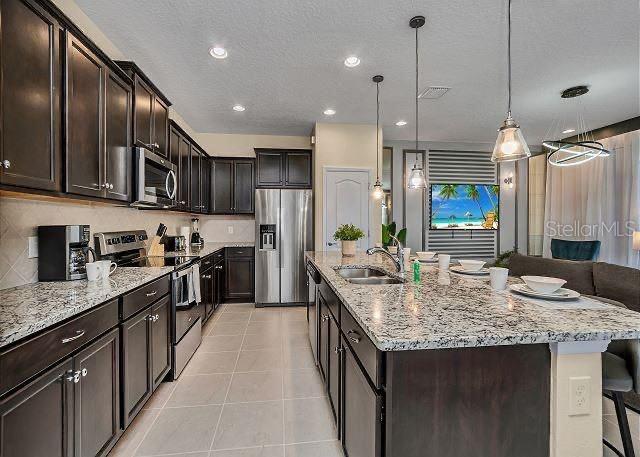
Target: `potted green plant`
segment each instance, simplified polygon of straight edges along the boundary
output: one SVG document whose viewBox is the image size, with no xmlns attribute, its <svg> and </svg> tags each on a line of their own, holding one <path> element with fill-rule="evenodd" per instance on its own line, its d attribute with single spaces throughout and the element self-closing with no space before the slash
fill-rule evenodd
<svg viewBox="0 0 640 457">
<path fill-rule="evenodd" d="M 339 226 L 334 235 L 334 240 L 341 242 L 342 256 L 354 256 L 356 248 L 356 241 L 364 237 L 365 235 L 363 231 L 358 227 L 352 224 L 344 224 Z"/>
<path fill-rule="evenodd" d="M 400 242 L 403 246 L 406 245 L 406 228 L 401 229 L 396 236 L 396 223 L 392 221 L 389 225 L 382 224 L 382 244 L 389 252 L 393 254 L 397 253 L 397 246 L 395 246 L 395 241 L 390 237 L 394 236 L 397 237 Z"/>
</svg>

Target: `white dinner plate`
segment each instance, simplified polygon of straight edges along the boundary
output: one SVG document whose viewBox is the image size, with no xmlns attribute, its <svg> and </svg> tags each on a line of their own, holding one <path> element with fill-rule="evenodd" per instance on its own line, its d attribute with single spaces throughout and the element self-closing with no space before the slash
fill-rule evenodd
<svg viewBox="0 0 640 457">
<path fill-rule="evenodd" d="M 570 289 L 561 288 L 552 294 L 539 293 L 531 289 L 525 284 L 513 284 L 508 287 L 513 291 L 520 294 L 536 298 L 539 298 L 551 300 L 574 300 L 580 297 L 582 295 L 578 292 Z"/>
<path fill-rule="evenodd" d="M 489 275 L 489 269 L 487 268 L 482 268 L 478 270 L 467 270 L 462 267 L 463 266 L 458 265 L 456 266 L 452 266 L 451 265 L 450 270 L 455 272 L 457 273 L 476 276 L 485 276 Z"/>
</svg>

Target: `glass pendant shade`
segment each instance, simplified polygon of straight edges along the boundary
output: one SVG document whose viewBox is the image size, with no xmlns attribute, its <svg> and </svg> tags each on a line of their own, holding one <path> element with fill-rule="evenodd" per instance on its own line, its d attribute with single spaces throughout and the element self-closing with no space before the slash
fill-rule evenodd
<svg viewBox="0 0 640 457">
<path fill-rule="evenodd" d="M 408 184 L 408 188 L 413 189 L 426 189 L 426 181 L 424 173 L 421 167 L 415 164 L 410 174 Z"/>
<path fill-rule="evenodd" d="M 377 200 L 381 200 L 384 196 L 384 193 L 382 185 L 379 179 L 378 179 L 374 185 L 373 188 L 372 194 L 373 198 Z"/>
<path fill-rule="evenodd" d="M 498 131 L 498 135 L 491 159 L 492 162 L 505 162 L 519 160 L 532 156 L 518 124 L 514 121 L 509 113 L 508 117 Z"/>
</svg>

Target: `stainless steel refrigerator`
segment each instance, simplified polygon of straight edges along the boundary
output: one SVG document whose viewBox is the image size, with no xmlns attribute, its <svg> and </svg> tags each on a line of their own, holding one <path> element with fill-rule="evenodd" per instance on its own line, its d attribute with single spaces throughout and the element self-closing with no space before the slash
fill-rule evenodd
<svg viewBox="0 0 640 457">
<path fill-rule="evenodd" d="M 313 217 L 312 190 L 266 189 L 256 189 L 255 202 L 256 242 L 255 301 L 258 306 L 289 304 L 306 304 L 308 291 L 306 272 L 303 252 L 312 249 Z"/>
</svg>

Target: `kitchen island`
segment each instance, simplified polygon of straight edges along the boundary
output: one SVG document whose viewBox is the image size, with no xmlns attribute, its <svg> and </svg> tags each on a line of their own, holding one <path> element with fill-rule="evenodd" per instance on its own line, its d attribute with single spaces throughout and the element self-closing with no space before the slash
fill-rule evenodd
<svg viewBox="0 0 640 457">
<path fill-rule="evenodd" d="M 339 274 L 339 269 L 370 267 L 394 278 L 395 266 L 383 255 L 344 257 L 336 252 L 310 252 L 305 255 L 321 276 L 318 292 L 318 364 L 326 383 L 344 448 L 350 457 L 371 456 L 399 457 L 428 456 L 558 456 L 602 456 L 601 393 L 600 354 L 611 340 L 639 338 L 640 334 L 640 314 L 586 299 L 588 309 L 560 309 L 505 291 L 493 291 L 488 282 L 423 265 L 420 281 L 404 280 L 399 284 L 372 285 L 353 284 Z M 576 411 L 569 403 L 570 379 L 583 379 L 588 386 L 587 409 Z"/>
</svg>

